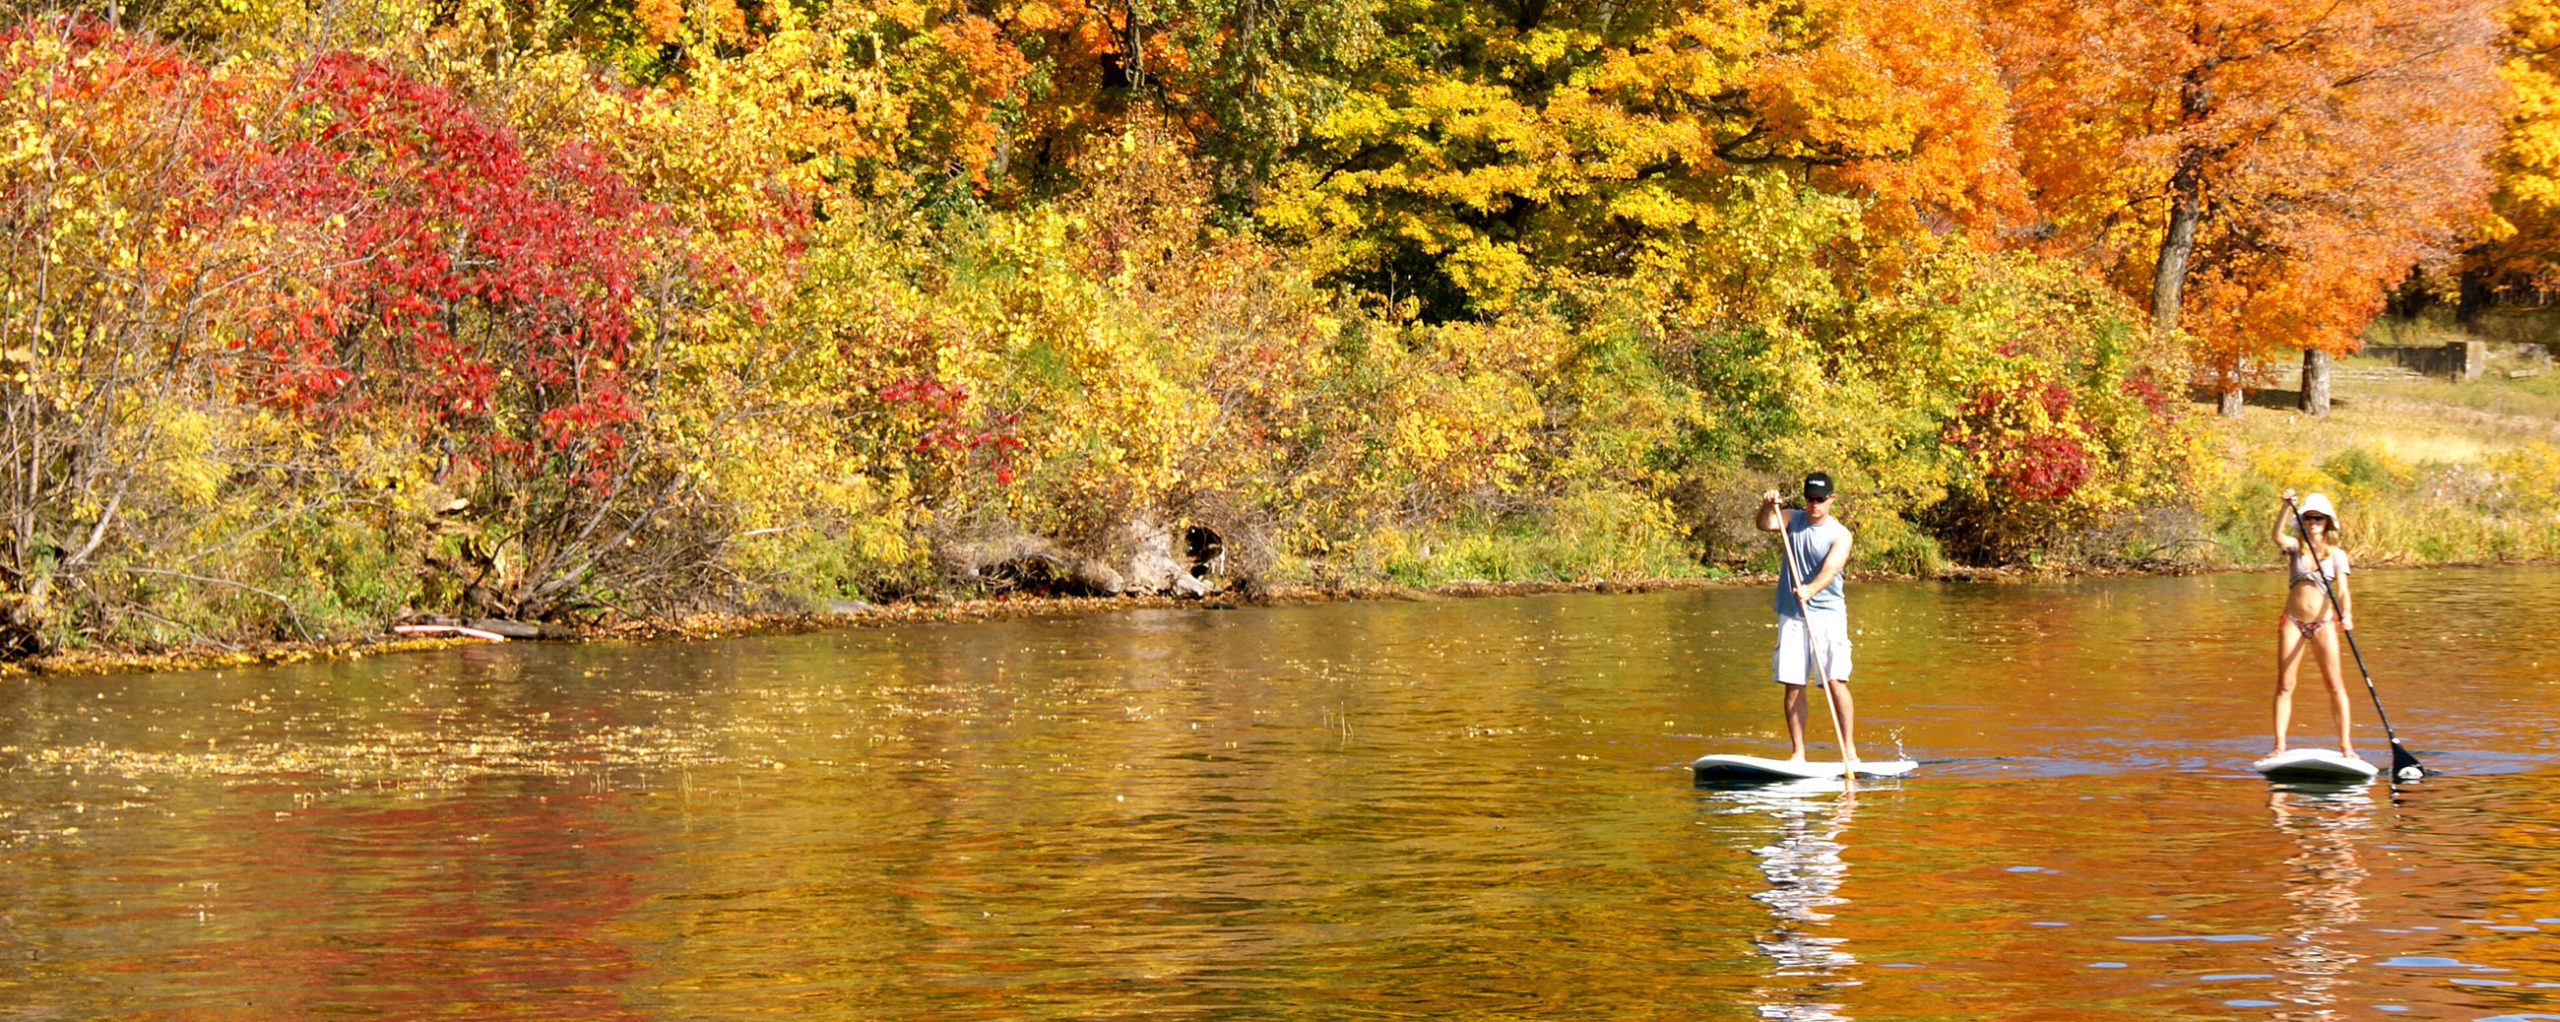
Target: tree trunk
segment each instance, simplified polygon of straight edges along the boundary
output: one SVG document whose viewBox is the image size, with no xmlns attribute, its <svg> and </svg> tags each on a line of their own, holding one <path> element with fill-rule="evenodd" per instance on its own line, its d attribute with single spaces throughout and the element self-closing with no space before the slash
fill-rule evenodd
<svg viewBox="0 0 2560 1022">
<path fill-rule="evenodd" d="M 2241 418 L 2245 401 L 2245 391 L 2239 387 L 2233 386 L 2223 391 L 2220 396 L 2219 415 L 2230 418 Z"/>
<path fill-rule="evenodd" d="M 2419 267 L 2413 265 L 2400 282 L 2387 294 L 2385 306 L 2385 317 L 2400 319 L 2414 319 L 2438 303 L 2434 294 L 2427 286 L 2425 276 Z"/>
<path fill-rule="evenodd" d="M 2299 411 L 2315 416 L 2326 415 L 2330 408 L 2330 379 L 2331 357 L 2326 350 L 2308 347 L 2304 351 Z"/>
<path fill-rule="evenodd" d="M 2201 174 L 2195 167 L 2183 166 L 2173 175 L 2170 184 L 2172 202 L 2169 220 L 2156 264 L 2152 296 L 2153 330 L 2164 335 L 2175 331 L 2178 325 L 2184 281 L 2193 249 L 2200 212 Z"/>
<path fill-rule="evenodd" d="M 1142 93 L 1146 85 L 1147 71 L 1143 62 L 1143 47 L 1145 37 L 1138 6 L 1132 3 L 1123 5 L 1127 13 L 1126 36 L 1127 70 L 1132 93 Z"/>
<path fill-rule="evenodd" d="M 2490 282 L 2485 271 L 2475 268 L 2459 274 L 2457 281 L 2457 294 L 2455 308 L 2456 321 L 2466 326 L 2476 323 L 2480 312 L 2488 306 L 2492 296 Z"/>
</svg>

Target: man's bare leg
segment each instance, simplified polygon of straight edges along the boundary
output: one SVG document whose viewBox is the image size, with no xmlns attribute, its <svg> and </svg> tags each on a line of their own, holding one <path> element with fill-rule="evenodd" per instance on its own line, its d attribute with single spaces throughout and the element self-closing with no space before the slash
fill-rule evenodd
<svg viewBox="0 0 2560 1022">
<path fill-rule="evenodd" d="M 1843 762 L 1850 763 L 1860 762 L 1855 745 L 1855 712 L 1847 678 L 1829 680 L 1826 686 L 1826 691 L 1838 716 L 1843 744 L 1841 754 Z"/>
<path fill-rule="evenodd" d="M 1798 684 L 1782 684 L 1782 711 L 1790 743 L 1790 752 L 1786 762 L 1803 762 L 1806 758 L 1805 735 L 1808 702 L 1806 685 Z"/>
</svg>

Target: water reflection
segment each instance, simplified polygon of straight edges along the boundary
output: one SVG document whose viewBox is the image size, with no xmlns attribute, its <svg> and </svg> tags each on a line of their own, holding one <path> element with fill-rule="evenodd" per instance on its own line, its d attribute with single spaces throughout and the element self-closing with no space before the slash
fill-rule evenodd
<svg viewBox="0 0 2560 1022">
<path fill-rule="evenodd" d="M 2358 592 L 2393 715 L 2444 776 L 2398 794 L 2276 792 L 2231 773 L 2256 747 L 2266 576 L 2236 575 L 2001 585 L 1878 585 L 1862 590 L 1861 683 L 1928 769 L 1898 784 L 1695 792 L 1675 766 L 1710 748 L 1769 747 L 1767 590 L 1169 611 L 670 645 L 516 646 L 229 672 L 0 683 L 0 1018 L 594 1017 L 981 1020 L 1465 1018 L 1969 1018 L 2354 1017 L 2386 1003 L 2432 1019 L 2547 1010 L 2560 976 L 2560 751 L 2560 701 L 2546 697 L 2560 568 L 2377 573 Z"/>
<path fill-rule="evenodd" d="M 1720 797 L 1734 805 L 1733 812 L 1766 814 L 1779 823 L 1774 843 L 1752 850 L 1768 886 L 1751 897 L 1767 907 L 1773 926 L 1753 939 L 1754 946 L 1773 963 L 1772 979 L 1812 978 L 1811 985 L 1767 984 L 1754 991 L 1759 1017 L 1794 1022 L 1845 1022 L 1844 1005 L 1826 999 L 1833 988 L 1857 984 L 1841 976 L 1859 961 L 1845 947 L 1845 938 L 1825 934 L 1832 907 L 1848 903 L 1837 892 L 1847 873 L 1843 842 L 1857 803 L 1855 785 L 1836 780 L 1808 780 L 1728 790 Z"/>
<path fill-rule="evenodd" d="M 2367 828 L 2374 805 L 2369 786 L 2274 785 L 2270 789 L 2267 804 L 2277 830 L 2292 840 L 2297 851 L 2285 860 L 2284 898 L 2291 906 L 2284 941 L 2268 957 L 2284 978 L 2287 999 L 2303 1008 L 2275 1011 L 2271 1017 L 2289 1019 L 2327 1019 L 2339 1017 L 2338 1002 L 2355 969 L 2367 956 L 2351 950 L 2341 931 L 2363 919 L 2360 885 L 2369 875 L 2359 860 L 2355 844 L 2357 832 Z"/>
</svg>

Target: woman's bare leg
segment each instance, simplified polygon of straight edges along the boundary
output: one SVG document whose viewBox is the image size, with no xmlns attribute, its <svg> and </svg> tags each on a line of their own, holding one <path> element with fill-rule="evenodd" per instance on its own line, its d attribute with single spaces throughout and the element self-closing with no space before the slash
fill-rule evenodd
<svg viewBox="0 0 2560 1022">
<path fill-rule="evenodd" d="M 2279 622 L 2278 674 L 2272 705 L 2274 743 L 2269 755 L 2281 754 L 2286 748 L 2291 712 L 2291 701 L 2296 682 L 2296 672 L 2302 651 L 2303 636 L 2289 618 Z"/>
<path fill-rule="evenodd" d="M 2329 691 L 2332 712 L 2337 728 L 2340 752 L 2344 755 L 2354 757 L 2352 739 L 2351 702 L 2344 678 L 2339 656 L 2339 627 L 2333 623 L 2321 631 L 2314 642 L 2319 658 L 2320 671 Z"/>
</svg>

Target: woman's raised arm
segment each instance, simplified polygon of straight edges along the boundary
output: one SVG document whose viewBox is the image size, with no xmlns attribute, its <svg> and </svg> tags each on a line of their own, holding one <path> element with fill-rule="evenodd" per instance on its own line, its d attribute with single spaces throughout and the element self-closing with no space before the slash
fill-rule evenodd
<svg viewBox="0 0 2560 1022">
<path fill-rule="evenodd" d="M 2287 527 L 2293 517 L 2295 491 L 2287 487 L 2282 493 L 2270 535 L 2278 549 L 2288 555 L 2294 554 L 2298 549 L 2296 540 L 2287 533 Z"/>
</svg>

